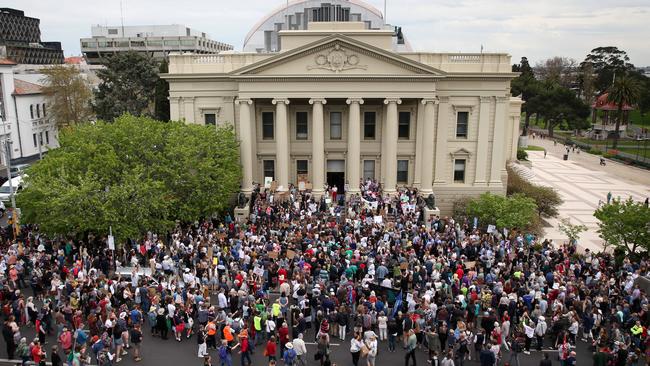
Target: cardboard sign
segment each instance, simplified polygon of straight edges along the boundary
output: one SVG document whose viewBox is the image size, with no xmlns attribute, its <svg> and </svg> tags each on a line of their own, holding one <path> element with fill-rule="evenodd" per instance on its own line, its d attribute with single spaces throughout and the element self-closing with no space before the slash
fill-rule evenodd
<svg viewBox="0 0 650 366">
<path fill-rule="evenodd" d="M 306 188 L 306 182 L 302 181 L 301 180 L 298 184 L 298 188 L 300 191 L 304 191 Z"/>
<path fill-rule="evenodd" d="M 469 262 L 465 262 L 465 267 L 468 269 L 473 269 L 475 266 L 476 265 L 476 261 L 467 261 Z"/>
<path fill-rule="evenodd" d="M 272 251 L 268 252 L 268 254 L 269 258 L 273 259 L 277 259 L 278 257 L 278 252 Z"/>
<path fill-rule="evenodd" d="M 292 250 L 287 250 L 287 251 L 286 255 L 288 259 L 292 259 L 296 256 L 296 252 Z"/>
<path fill-rule="evenodd" d="M 408 267 L 409 263 L 407 262 L 404 262 L 400 263 L 400 269 L 404 270 L 408 269 Z"/>
</svg>

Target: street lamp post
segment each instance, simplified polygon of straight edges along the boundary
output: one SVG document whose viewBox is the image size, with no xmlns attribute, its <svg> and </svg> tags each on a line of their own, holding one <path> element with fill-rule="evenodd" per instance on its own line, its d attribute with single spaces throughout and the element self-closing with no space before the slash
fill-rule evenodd
<svg viewBox="0 0 650 366">
<path fill-rule="evenodd" d="M 15 215 L 16 208 L 14 191 L 12 179 L 11 174 L 11 147 L 12 141 L 7 137 L 4 141 L 4 145 L 6 168 L 9 185 L 10 191 L 10 198 L 13 210 Z"/>
</svg>

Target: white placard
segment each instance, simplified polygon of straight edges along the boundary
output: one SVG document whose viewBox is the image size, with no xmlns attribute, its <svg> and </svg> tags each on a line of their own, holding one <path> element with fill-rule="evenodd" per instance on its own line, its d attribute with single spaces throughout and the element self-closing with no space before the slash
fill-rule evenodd
<svg viewBox="0 0 650 366">
<path fill-rule="evenodd" d="M 374 216 L 373 221 L 374 219 L 374 223 L 378 224 L 382 224 L 383 222 L 383 217 L 378 215 L 379 216 Z"/>
<path fill-rule="evenodd" d="M 487 232 L 488 233 L 492 233 L 496 231 L 496 229 L 495 225 L 488 225 Z"/>
<path fill-rule="evenodd" d="M 271 177 L 265 177 L 264 180 L 264 188 L 269 189 L 270 189 L 273 181 L 273 178 Z"/>
<path fill-rule="evenodd" d="M 110 250 L 115 250 L 115 248 L 114 237 L 111 235 L 109 235 L 107 240 L 108 246 Z"/>
</svg>

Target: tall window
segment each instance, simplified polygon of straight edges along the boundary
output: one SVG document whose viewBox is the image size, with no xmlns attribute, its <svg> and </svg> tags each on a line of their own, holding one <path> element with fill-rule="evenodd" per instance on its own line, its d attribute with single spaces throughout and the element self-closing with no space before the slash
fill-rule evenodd
<svg viewBox="0 0 650 366">
<path fill-rule="evenodd" d="M 264 177 L 271 177 L 274 181 L 275 179 L 275 161 L 273 160 L 263 160 L 263 165 Z"/>
<path fill-rule="evenodd" d="M 214 113 L 205 113 L 204 116 L 205 125 L 211 125 L 215 126 L 216 124 L 216 114 Z"/>
<path fill-rule="evenodd" d="M 49 131 L 45 131 L 46 144 L 49 145 L 50 142 L 49 137 Z"/>
<path fill-rule="evenodd" d="M 399 112 L 398 127 L 398 138 L 400 139 L 404 139 L 408 140 L 410 137 L 410 125 L 411 113 L 409 112 Z"/>
<path fill-rule="evenodd" d="M 457 183 L 463 183 L 465 182 L 465 178 L 466 160 L 464 159 L 456 159 L 454 163 L 454 182 Z"/>
<path fill-rule="evenodd" d="M 30 115 L 31 119 L 34 119 L 34 105 L 30 105 Z"/>
<path fill-rule="evenodd" d="M 274 139 L 274 113 L 272 112 L 262 112 L 262 136 L 263 140 L 270 140 Z"/>
<path fill-rule="evenodd" d="M 330 139 L 335 140 L 340 140 L 342 137 L 342 113 L 340 112 L 331 112 L 330 115 Z"/>
<path fill-rule="evenodd" d="M 308 139 L 308 113 L 306 112 L 296 112 L 296 139 L 299 140 L 304 140 Z"/>
<path fill-rule="evenodd" d="M 398 160 L 397 163 L 397 182 L 400 183 L 407 183 L 408 181 L 408 167 L 409 161 L 407 160 Z"/>
<path fill-rule="evenodd" d="M 36 110 L 37 118 L 40 118 L 41 117 L 40 108 L 40 104 L 36 104 Z"/>
<path fill-rule="evenodd" d="M 363 165 L 363 179 L 374 179 L 375 177 L 375 161 L 373 160 L 364 160 Z"/>
<path fill-rule="evenodd" d="M 374 140 L 376 137 L 376 113 L 374 112 L 364 112 L 364 139 L 369 140 Z"/>
<path fill-rule="evenodd" d="M 42 111 L 43 117 L 46 117 L 46 105 L 44 102 L 42 105 Z"/>
<path fill-rule="evenodd" d="M 37 136 L 37 134 L 33 134 L 33 142 L 34 148 L 38 147 Z"/>
<path fill-rule="evenodd" d="M 297 160 L 296 163 L 297 171 L 297 175 L 304 175 L 308 174 L 308 160 Z"/>
<path fill-rule="evenodd" d="M 457 112 L 457 114 L 456 138 L 460 138 L 465 139 L 468 137 L 468 124 L 469 112 L 465 111 L 464 111 Z"/>
</svg>

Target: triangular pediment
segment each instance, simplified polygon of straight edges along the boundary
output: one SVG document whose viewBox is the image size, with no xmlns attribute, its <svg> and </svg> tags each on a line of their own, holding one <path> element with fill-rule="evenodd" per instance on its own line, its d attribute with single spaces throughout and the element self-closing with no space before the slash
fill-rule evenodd
<svg viewBox="0 0 650 366">
<path fill-rule="evenodd" d="M 375 77 L 387 76 L 394 77 L 444 77 L 445 73 L 429 66 L 410 59 L 393 52 L 382 49 L 340 34 L 336 34 L 312 43 L 278 54 L 266 59 L 233 71 L 231 75 L 235 76 L 286 77 L 307 77 L 311 76 L 328 77 L 370 76 Z"/>
</svg>

